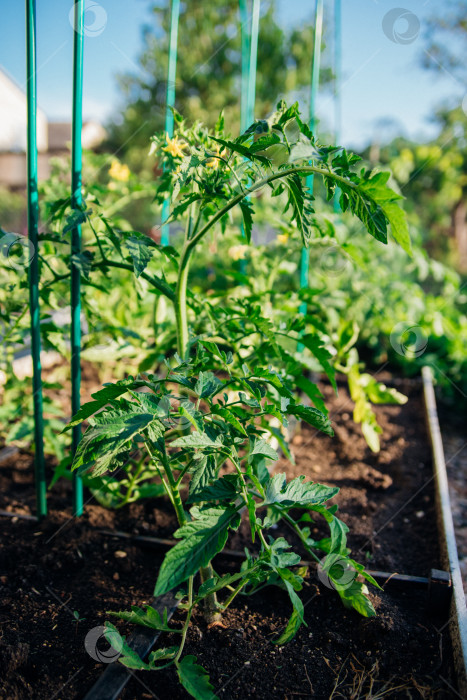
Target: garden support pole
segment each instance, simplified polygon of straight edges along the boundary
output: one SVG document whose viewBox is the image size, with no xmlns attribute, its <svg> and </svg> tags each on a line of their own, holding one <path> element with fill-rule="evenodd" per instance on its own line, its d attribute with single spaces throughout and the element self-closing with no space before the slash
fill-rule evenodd
<svg viewBox="0 0 467 700">
<path fill-rule="evenodd" d="M 310 101 L 309 124 L 311 131 L 314 131 L 315 119 L 316 102 L 319 86 L 320 63 L 322 36 L 323 8 L 323 0 L 316 0 L 315 11 L 315 19 L 313 39 L 313 49 L 312 70 L 310 92 Z M 309 262 L 309 254 L 307 248 L 303 247 L 301 251 L 300 272 L 300 289 L 307 288 L 308 284 Z M 314 181 L 313 175 L 309 175 L 306 180 L 306 184 L 312 194 Z M 307 310 L 307 305 L 305 301 L 300 304 L 300 312 L 305 315 Z"/>
<path fill-rule="evenodd" d="M 341 0 L 335 0 L 334 13 L 334 109 L 335 111 L 334 116 L 335 144 L 339 145 L 341 140 L 342 118 L 341 78 L 342 56 L 342 35 L 341 12 Z M 337 187 L 333 201 L 334 210 L 336 213 L 340 211 L 339 199 L 340 191 Z"/>
<path fill-rule="evenodd" d="M 177 57 L 178 31 L 180 7 L 180 0 L 172 0 L 171 10 L 169 47 L 166 99 L 165 131 L 168 137 L 172 138 L 174 130 L 174 117 L 171 109 L 175 104 L 175 88 Z M 170 232 L 170 228 L 168 223 L 162 223 L 161 244 L 165 246 L 169 244 Z M 167 197 L 163 202 L 162 215 L 162 221 L 165 222 L 169 218 L 170 208 L 170 201 Z"/>
<path fill-rule="evenodd" d="M 242 80 L 241 83 L 241 132 L 243 132 L 254 122 L 255 116 L 256 82 L 260 7 L 260 0 L 252 0 L 252 6 L 251 25 L 248 15 L 248 9 L 247 0 L 240 0 L 239 5 L 240 11 L 241 33 Z M 242 259 L 240 262 L 240 270 L 244 275 L 246 272 L 246 260 Z M 242 222 L 241 229 L 244 238 L 244 228 Z"/>
<path fill-rule="evenodd" d="M 250 124 L 254 122 L 255 116 L 256 83 L 258 42 L 259 28 L 260 0 L 253 0 L 251 24 L 250 45 L 250 51 L 248 71 L 247 115 L 247 117 Z"/>
<path fill-rule="evenodd" d="M 46 490 L 43 432 L 43 405 L 40 355 L 41 351 L 39 294 L 38 235 L 39 213 L 37 177 L 37 93 L 36 70 L 36 0 L 26 0 L 26 53 L 27 75 L 27 186 L 28 208 L 28 237 L 30 245 L 29 256 L 29 297 L 31 320 L 31 346 L 33 366 L 34 439 L 35 445 L 35 481 L 37 514 L 40 519 L 47 514 Z"/>
<path fill-rule="evenodd" d="M 241 112 L 240 129 L 242 133 L 249 127 L 248 118 L 248 85 L 249 77 L 250 37 L 247 0 L 239 0 L 241 31 Z"/>
<path fill-rule="evenodd" d="M 84 10 L 84 0 L 75 0 L 74 7 L 73 79 L 72 132 L 72 165 L 71 200 L 72 208 L 78 210 L 82 207 L 82 147 L 81 143 L 82 121 L 83 58 Z M 81 344 L 81 298 L 80 269 L 73 261 L 73 257 L 81 254 L 81 227 L 78 223 L 71 232 L 71 349 L 72 415 L 76 414 L 80 407 L 81 368 L 80 364 Z M 81 478 L 74 471 L 73 476 L 73 512 L 77 517 L 83 514 L 83 487 Z M 81 436 L 81 426 L 77 425 L 72 428 L 72 456 L 75 455 Z"/>
</svg>

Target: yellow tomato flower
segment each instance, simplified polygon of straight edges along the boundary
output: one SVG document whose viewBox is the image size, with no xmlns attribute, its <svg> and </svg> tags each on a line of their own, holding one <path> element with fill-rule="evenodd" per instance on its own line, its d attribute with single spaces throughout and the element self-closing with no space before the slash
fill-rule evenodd
<svg viewBox="0 0 467 700">
<path fill-rule="evenodd" d="M 282 245 L 284 245 L 288 242 L 289 238 L 289 235 L 287 234 L 278 234 L 277 237 L 277 242 Z"/>
<path fill-rule="evenodd" d="M 118 160 L 113 160 L 111 166 L 109 170 L 109 174 L 112 179 L 124 182 L 128 181 L 130 174 L 130 170 L 128 166 L 119 162 Z"/>
<path fill-rule="evenodd" d="M 247 245 L 236 245 L 229 248 L 228 253 L 231 259 L 235 261 L 247 259 L 246 258 L 248 247 Z"/>
<path fill-rule="evenodd" d="M 221 150 L 219 145 L 216 146 L 215 156 L 209 158 L 206 163 L 206 167 L 215 170 L 219 169 L 219 165 L 220 161 L 219 158 L 224 158 L 227 154 L 225 147 Z"/>
<path fill-rule="evenodd" d="M 178 136 L 174 136 L 172 140 L 167 133 L 166 136 L 167 146 L 162 148 L 163 151 L 165 151 L 175 158 L 178 157 L 182 158 L 184 156 L 183 149 L 187 147 L 187 144 L 181 143 L 178 140 Z"/>
</svg>

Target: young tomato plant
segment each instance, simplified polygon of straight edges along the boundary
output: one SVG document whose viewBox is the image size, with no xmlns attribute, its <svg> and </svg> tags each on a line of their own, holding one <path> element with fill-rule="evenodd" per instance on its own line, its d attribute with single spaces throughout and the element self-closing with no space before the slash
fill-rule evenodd
<svg viewBox="0 0 467 700">
<path fill-rule="evenodd" d="M 274 537 L 272 527 L 282 520 L 295 534 L 310 557 L 321 564 L 345 605 L 367 616 L 375 614 L 365 584 L 357 576 L 378 585 L 351 556 L 347 544 L 347 527 L 336 515 L 337 506 L 331 503 L 339 489 L 296 478 L 288 482 L 284 473 L 271 473 L 270 466 L 279 457 L 266 438 L 272 418 L 285 426 L 291 415 L 332 436 L 331 422 L 323 411 L 300 403 L 285 371 L 270 368 L 253 357 L 247 363 L 239 355 L 222 350 L 210 337 L 193 338 L 189 326 L 189 269 L 194 251 L 216 225 L 224 226 L 237 206 L 242 213 L 246 242 L 250 242 L 256 192 L 269 188 L 273 196 L 285 199 L 285 213 L 307 245 L 315 229 L 313 198 L 303 181 L 309 174 L 322 177 L 330 199 L 339 187 L 341 209 L 350 209 L 377 240 L 387 243 L 387 226 L 391 224 L 394 237 L 406 248 L 409 244 L 404 216 L 396 201 L 401 198 L 387 186 L 388 173 L 353 172 L 352 165 L 359 159 L 336 147 L 321 147 L 301 119 L 297 104 L 287 108 L 282 102 L 270 120 L 257 122 L 234 141 L 224 137 L 221 118 L 213 135 L 197 124 L 189 130 L 177 114 L 178 133 L 172 140 L 162 136 L 154 139 L 155 149 L 163 157 L 165 166 L 158 197 L 173 196 L 172 220 L 185 219 L 185 233 L 177 261 L 177 280 L 174 288 L 164 279 L 151 276 L 152 284 L 174 304 L 178 351 L 162 373 L 133 376 L 105 386 L 74 417 L 67 427 L 90 421 L 74 457 L 73 470 L 100 475 L 123 467 L 136 445 L 148 453 L 151 469 L 160 477 L 179 523 L 174 535 L 179 541 L 167 554 L 157 576 L 155 596 L 176 591 L 186 615 L 178 646 L 153 651 L 147 662 L 138 658 L 125 643 L 120 661 L 131 668 L 156 669 L 173 664 L 185 689 L 195 697 L 214 697 L 207 675 L 192 656 L 183 656 L 186 635 L 194 607 L 201 605 L 208 621 L 216 620 L 239 594 L 252 593 L 267 584 L 286 590 L 293 608 L 289 623 L 277 643 L 290 641 L 304 622 L 304 607 L 299 595 L 305 572 L 298 567 L 301 558 L 284 536 Z M 238 528 L 244 512 L 256 551 L 249 553 L 238 573 L 220 576 L 212 568 L 212 560 L 225 547 L 230 531 Z M 166 618 L 148 606 L 117 614 L 119 618 L 164 631 L 173 631 Z M 130 250 L 137 273 L 142 275 L 152 254 L 153 243 L 132 232 Z M 329 528 L 329 536 L 316 542 L 304 522 L 322 517 Z M 312 353 L 326 365 L 320 344 L 305 338 Z M 107 252 L 101 243 L 101 265 L 106 266 Z M 108 625 L 109 638 L 116 634 L 115 627 Z M 344 570 L 346 583 L 340 582 Z"/>
</svg>

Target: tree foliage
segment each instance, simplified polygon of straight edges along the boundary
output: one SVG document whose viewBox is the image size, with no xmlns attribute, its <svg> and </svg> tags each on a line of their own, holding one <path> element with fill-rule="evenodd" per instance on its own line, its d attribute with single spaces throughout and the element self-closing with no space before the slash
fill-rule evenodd
<svg viewBox="0 0 467 700">
<path fill-rule="evenodd" d="M 212 0 L 208 3 L 182 3 L 179 24 L 177 74 L 175 86 L 175 107 L 191 122 L 198 120 L 209 126 L 213 126 L 217 114 L 223 110 L 228 128 L 239 123 L 241 84 L 241 33 L 238 0 Z M 119 84 L 124 96 L 124 106 L 121 118 L 110 124 L 110 141 L 113 147 L 123 147 L 126 152 L 146 147 L 150 136 L 164 128 L 166 98 L 170 19 L 169 2 L 152 6 L 152 23 L 144 28 L 143 35 L 144 46 L 138 62 L 141 71 L 119 76 Z M 313 30 L 311 13 L 307 13 L 302 27 L 289 30 L 280 26 L 277 20 L 275 2 L 267 4 L 260 17 L 258 50 L 255 116 L 263 117 L 270 113 L 279 98 L 302 90 L 309 85 L 313 50 Z M 321 83 L 325 84 L 330 81 L 331 71 L 325 65 L 321 72 Z"/>
</svg>

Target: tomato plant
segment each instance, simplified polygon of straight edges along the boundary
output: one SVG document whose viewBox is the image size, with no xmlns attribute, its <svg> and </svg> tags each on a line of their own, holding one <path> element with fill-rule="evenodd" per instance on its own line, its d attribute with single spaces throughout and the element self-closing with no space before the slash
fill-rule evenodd
<svg viewBox="0 0 467 700">
<path fill-rule="evenodd" d="M 211 332 L 195 337 L 190 333 L 189 312 L 190 303 L 189 272 L 194 252 L 216 225 L 224 230 L 231 215 L 239 209 L 243 222 L 246 243 L 250 243 L 255 206 L 254 194 L 268 190 L 273 198 L 285 200 L 284 214 L 306 247 L 318 225 L 313 198 L 303 179 L 311 175 L 322 178 L 329 200 L 339 191 L 340 207 L 355 214 L 374 238 L 386 244 L 390 223 L 393 235 L 406 250 L 410 245 L 404 214 L 397 201 L 402 198 L 388 187 L 388 174 L 353 170 L 359 158 L 340 148 L 321 146 L 302 119 L 297 105 L 281 104 L 269 120 L 256 122 L 234 141 L 224 135 L 222 117 L 211 134 L 198 123 L 189 129 L 176 112 L 177 133 L 171 140 L 163 134 L 154 138 L 153 148 L 165 167 L 158 188 L 158 198 L 172 197 L 171 222 L 185 221 L 181 249 L 162 248 L 140 233 L 116 231 L 105 217 L 105 238 L 93 229 L 98 243 L 97 264 L 101 269 L 130 266 L 110 259 L 111 252 L 127 246 L 137 278 L 142 276 L 174 305 L 177 353 L 165 362 L 165 370 L 156 374 L 144 373 L 106 385 L 74 416 L 67 429 L 88 419 L 89 425 L 74 457 L 73 470 L 98 476 L 122 467 L 136 445 L 148 453 L 150 467 L 161 479 L 178 521 L 177 544 L 168 552 L 157 576 L 155 596 L 175 590 L 186 615 L 179 646 L 153 652 L 145 663 L 124 644 L 122 662 L 133 668 L 154 669 L 174 663 L 183 686 L 195 697 L 213 696 L 205 672 L 191 656 L 183 657 L 184 642 L 194 607 L 202 604 L 207 619 L 214 622 L 239 594 L 252 592 L 265 585 L 275 585 L 287 590 L 293 610 L 287 627 L 277 643 L 289 641 L 304 622 L 304 606 L 298 594 L 302 587 L 304 571 L 296 568 L 300 560 L 285 537 L 274 537 L 272 527 L 285 520 L 314 560 L 325 553 L 323 567 L 345 605 L 367 616 L 375 614 L 362 578 L 377 585 L 361 564 L 351 559 L 346 536 L 349 528 L 336 516 L 336 505 L 330 503 L 339 489 L 297 478 L 287 483 L 285 474 L 270 473 L 270 465 L 279 457 L 267 438 L 274 420 L 284 427 L 293 416 L 332 436 L 332 426 L 325 411 L 301 403 L 287 368 L 286 353 L 282 368 L 277 361 L 282 355 L 278 339 L 284 335 L 289 343 L 301 342 L 318 360 L 335 386 L 334 373 L 319 337 L 303 335 L 303 321 L 293 319 L 282 329 L 266 328 L 266 335 L 276 355 L 276 369 L 251 356 L 245 359 L 241 343 L 235 352 L 225 350 L 213 337 L 221 332 L 213 315 Z M 224 548 L 230 531 L 239 528 L 242 511 L 247 515 L 252 543 L 259 542 L 258 554 L 248 553 L 244 566 L 234 575 L 218 576 L 212 566 L 212 559 Z M 165 631 L 172 628 L 150 606 L 117 614 L 120 618 Z M 176 270 L 175 285 L 145 270 L 155 251 L 169 257 Z M 297 512 L 301 510 L 325 519 L 330 536 L 315 542 Z M 339 585 L 343 565 L 354 573 L 351 584 Z M 85 209 L 71 216 L 67 227 L 89 216 Z M 257 309 L 252 305 L 245 307 L 258 324 L 265 326 Z M 236 321 L 234 310 L 226 308 L 226 321 Z M 109 636 L 116 630 L 108 625 Z"/>
</svg>

